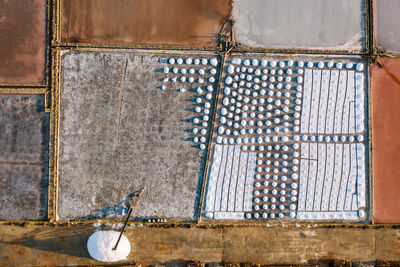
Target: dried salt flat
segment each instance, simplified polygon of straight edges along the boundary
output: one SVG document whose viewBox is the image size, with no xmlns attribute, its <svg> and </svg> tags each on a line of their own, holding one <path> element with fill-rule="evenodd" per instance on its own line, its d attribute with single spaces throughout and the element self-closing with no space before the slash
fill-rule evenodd
<svg viewBox="0 0 400 267">
<path fill-rule="evenodd" d="M 400 2 L 396 0 L 383 0 L 379 1 L 374 1 L 374 30 L 377 46 L 381 50 L 394 53 L 400 53 L 400 27 L 397 26 L 400 24 L 400 17 L 398 16 L 400 9 Z"/>
<path fill-rule="evenodd" d="M 201 196 L 198 188 L 206 153 L 199 149 L 206 146 L 211 122 L 213 101 L 209 99 L 208 93 L 215 94 L 215 87 L 209 81 L 216 71 L 214 56 L 192 56 L 192 64 L 186 64 L 187 56 L 172 54 L 132 51 L 72 51 L 62 49 L 61 62 L 63 71 L 60 86 L 60 146 L 58 214 L 62 220 L 85 220 L 106 215 L 108 219 L 117 219 L 124 214 L 117 204 L 126 196 L 144 185 L 149 190 L 132 215 L 134 220 L 141 220 L 145 218 L 158 221 L 166 219 L 170 221 L 193 221 L 197 213 L 195 201 Z M 192 82 L 193 87 L 183 86 L 189 84 L 190 77 L 203 80 L 203 84 Z M 178 77 L 176 82 L 162 82 L 164 78 L 172 79 Z M 180 63 L 172 65 L 167 62 L 171 58 Z M 78 155 L 73 152 L 79 150 L 84 145 L 84 151 Z M 165 75 L 163 71 L 166 67 L 173 70 Z M 207 65 L 203 65 L 201 58 L 207 58 Z M 206 72 L 203 76 L 199 74 L 200 68 Z M 81 128 L 83 121 L 87 124 L 86 128 Z M 199 86 L 203 93 L 195 91 Z M 173 71 L 174 67 L 178 69 L 177 75 Z M 181 77 L 186 77 L 185 82 L 181 82 Z M 184 87 L 185 92 L 177 91 Z M 75 77 L 86 77 L 79 80 Z"/>
<path fill-rule="evenodd" d="M 289 0 L 236 0 L 233 9 L 233 14 L 235 38 L 238 43 L 244 46 L 266 48 L 292 48 L 342 50 L 360 51 L 365 45 L 365 24 L 363 20 L 365 9 L 364 1 L 346 0 L 327 1 L 313 0 L 299 0 L 295 1 Z M 378 37 L 384 36 L 378 41 L 384 40 L 383 44 L 392 44 L 388 48 L 396 47 L 399 52 L 399 45 L 393 45 L 399 38 L 394 38 L 396 26 L 392 26 L 389 31 L 389 27 L 384 27 L 386 35 L 378 32 Z M 399 9 L 394 8 L 393 15 L 382 18 L 378 17 L 379 25 L 398 25 L 395 18 Z M 387 30 L 391 33 L 392 38 L 388 38 Z M 386 5 L 377 5 L 380 7 Z"/>
<path fill-rule="evenodd" d="M 118 239 L 120 233 L 116 231 L 97 231 L 90 236 L 87 243 L 87 248 L 90 256 L 99 261 L 104 262 L 111 262 L 120 261 L 126 259 L 130 253 L 131 247 L 130 243 L 126 236 L 122 234 L 122 236 L 116 250 L 113 249 Z"/>
<path fill-rule="evenodd" d="M 48 124 L 43 108 L 44 96 L 10 95 L 0 95 L 0 119 L 1 123 L 0 154 L 0 159 L 3 163 L 0 166 L 1 187 L 0 192 L 0 202 L 2 203 L 0 211 L 0 220 L 42 220 L 46 218 L 47 205 L 43 201 L 47 195 L 47 189 L 45 169 L 45 163 L 39 161 L 44 157 L 46 150 L 43 150 L 42 144 L 47 140 L 46 133 L 43 129 Z M 41 164 L 24 164 L 14 165 L 14 162 L 36 162 Z"/>
<path fill-rule="evenodd" d="M 351 69 L 341 69 L 344 64 L 340 63 L 333 66 L 335 69 L 329 70 L 325 70 L 321 76 L 320 70 L 309 69 L 305 69 L 304 82 L 304 93 L 301 118 L 301 133 L 310 134 L 349 134 L 360 133 L 364 131 L 364 119 L 365 115 L 364 104 L 364 77 L 363 73 L 358 72 L 358 69 L 363 69 L 363 64 L 360 63 L 354 66 L 347 64 L 344 66 Z M 327 88 L 329 83 L 329 91 Z"/>
<path fill-rule="evenodd" d="M 355 63 L 348 59 L 340 60 L 318 61 L 297 59 L 267 58 L 242 58 L 236 57 L 227 61 L 216 113 L 216 135 L 213 141 L 212 157 L 205 199 L 205 216 L 210 219 L 221 220 L 265 219 L 318 220 L 360 220 L 365 219 L 366 184 L 364 152 L 352 157 L 356 147 L 360 146 L 359 150 L 363 150 L 364 132 L 363 124 L 364 116 L 364 65 L 359 60 Z M 243 181 L 245 190 L 240 193 L 234 187 L 241 188 Z M 254 156 L 254 163 L 243 165 L 242 159 L 249 163 Z M 361 170 L 354 174 L 355 169 Z"/>
<path fill-rule="evenodd" d="M 241 153 L 239 145 L 217 145 L 214 147 L 213 160 L 208 182 L 205 209 L 207 217 L 217 219 L 244 219 L 244 211 L 251 211 L 253 181 L 255 164 L 255 153 Z"/>
<path fill-rule="evenodd" d="M 319 144 L 319 151 L 323 150 L 324 154 L 319 154 L 317 161 L 319 166 L 318 171 L 322 172 L 318 178 L 323 181 L 323 185 L 319 184 L 315 189 L 309 184 L 314 181 L 314 177 L 307 171 L 307 166 L 312 166 L 315 159 L 305 157 L 301 159 L 302 168 L 300 175 L 300 188 L 299 203 L 307 202 L 306 209 L 303 205 L 299 205 L 298 214 L 298 219 L 311 218 L 306 216 L 307 213 L 314 219 L 355 219 L 354 214 L 363 214 L 357 212 L 365 208 L 365 192 L 366 182 L 364 162 L 364 144 L 352 143 L 350 144 L 329 144 L 324 148 L 325 144 Z M 330 216 L 336 212 L 340 214 L 340 217 Z M 343 211 L 353 211 L 353 213 L 347 213 Z M 301 146 L 307 148 L 307 143 Z M 313 148 L 309 150 L 316 152 Z M 311 143 L 310 146 L 315 143 Z M 316 214 L 320 214 L 315 217 Z"/>
</svg>

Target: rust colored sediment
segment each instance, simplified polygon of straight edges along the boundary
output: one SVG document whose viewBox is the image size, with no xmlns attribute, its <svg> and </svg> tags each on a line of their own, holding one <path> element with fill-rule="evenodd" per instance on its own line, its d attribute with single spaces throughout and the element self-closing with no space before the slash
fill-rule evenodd
<svg viewBox="0 0 400 267">
<path fill-rule="evenodd" d="M 375 223 L 400 223 L 400 189 L 399 185 L 400 181 L 400 116 L 400 59 L 380 58 L 379 61 L 380 64 L 376 64 L 371 67 L 372 77 L 372 108 L 373 163 L 374 197 L 373 195 L 374 205 L 373 211 Z"/>
<path fill-rule="evenodd" d="M 46 9 L 46 0 L 0 0 L 0 84 L 42 84 L 44 81 L 45 57 Z"/>
<path fill-rule="evenodd" d="M 28 162 L 12 161 L 0 161 L 0 165 L 30 165 L 41 166 L 44 164 L 41 162 Z"/>
<path fill-rule="evenodd" d="M 69 43 L 113 44 L 130 45 L 162 45 L 204 47 L 217 47 L 217 36 L 223 21 L 229 15 L 230 0 L 167 0 L 93 0 L 61 0 L 61 41 Z"/>
</svg>

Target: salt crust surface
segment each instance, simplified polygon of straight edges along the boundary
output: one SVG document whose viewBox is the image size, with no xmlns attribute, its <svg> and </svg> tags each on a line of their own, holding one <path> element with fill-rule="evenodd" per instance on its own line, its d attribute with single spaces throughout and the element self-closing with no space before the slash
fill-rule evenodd
<svg viewBox="0 0 400 267">
<path fill-rule="evenodd" d="M 131 248 L 130 243 L 126 236 L 122 235 L 121 239 L 118 246 L 116 250 L 112 250 L 118 240 L 119 232 L 115 231 L 97 231 L 90 236 L 87 243 L 87 248 L 90 256 L 99 261 L 106 262 L 111 262 L 118 261 L 126 259 L 130 252 Z"/>
<path fill-rule="evenodd" d="M 339 219 L 358 220 L 365 216 L 365 186 L 366 182 L 363 153 L 364 127 L 364 74 L 360 73 L 364 68 L 364 64 L 360 62 L 293 61 L 289 60 L 280 61 L 252 58 L 233 58 L 228 62 L 223 78 L 225 82 L 216 119 L 218 134 L 215 139 L 214 152 L 208 183 L 205 207 L 205 217 L 212 219 L 238 219 L 288 217 L 300 219 Z M 239 194 L 243 181 L 239 182 L 237 171 L 244 160 L 239 160 L 242 151 L 244 156 L 246 150 L 255 151 L 257 166 L 253 194 L 248 199 L 250 203 L 248 210 L 235 208 L 235 201 L 243 204 L 243 195 Z M 286 145 L 267 146 L 282 140 Z M 232 183 L 237 192 L 229 190 Z M 307 155 L 305 155 L 304 143 L 307 145 Z M 300 160 L 298 156 L 302 145 Z M 268 150 L 277 150 L 273 154 Z M 301 169 L 297 165 L 300 161 Z"/>
</svg>

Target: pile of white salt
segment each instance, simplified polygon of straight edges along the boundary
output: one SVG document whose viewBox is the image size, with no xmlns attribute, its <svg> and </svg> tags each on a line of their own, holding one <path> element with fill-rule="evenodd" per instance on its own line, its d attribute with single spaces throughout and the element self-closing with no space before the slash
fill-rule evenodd
<svg viewBox="0 0 400 267">
<path fill-rule="evenodd" d="M 121 239 L 116 250 L 112 250 L 115 246 L 118 239 L 120 233 L 116 231 L 97 231 L 90 236 L 87 243 L 87 248 L 90 256 L 99 261 L 106 262 L 111 262 L 118 261 L 126 259 L 130 252 L 131 248 L 130 243 L 126 236 L 122 235 Z"/>
</svg>

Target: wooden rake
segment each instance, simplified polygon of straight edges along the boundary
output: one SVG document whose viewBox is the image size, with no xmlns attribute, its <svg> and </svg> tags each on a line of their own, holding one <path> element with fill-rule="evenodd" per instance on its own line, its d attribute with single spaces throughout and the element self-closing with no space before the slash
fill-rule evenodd
<svg viewBox="0 0 400 267">
<path fill-rule="evenodd" d="M 134 195 L 129 198 L 126 202 L 126 203 L 129 207 L 129 209 L 128 214 L 123 227 L 121 231 L 118 239 L 115 246 L 114 246 L 112 250 L 116 250 L 121 238 L 123 234 L 126 230 L 127 225 L 132 212 L 135 207 L 136 207 L 137 203 L 139 200 L 145 189 L 145 187 L 141 188 L 141 189 L 134 193 Z"/>
</svg>

